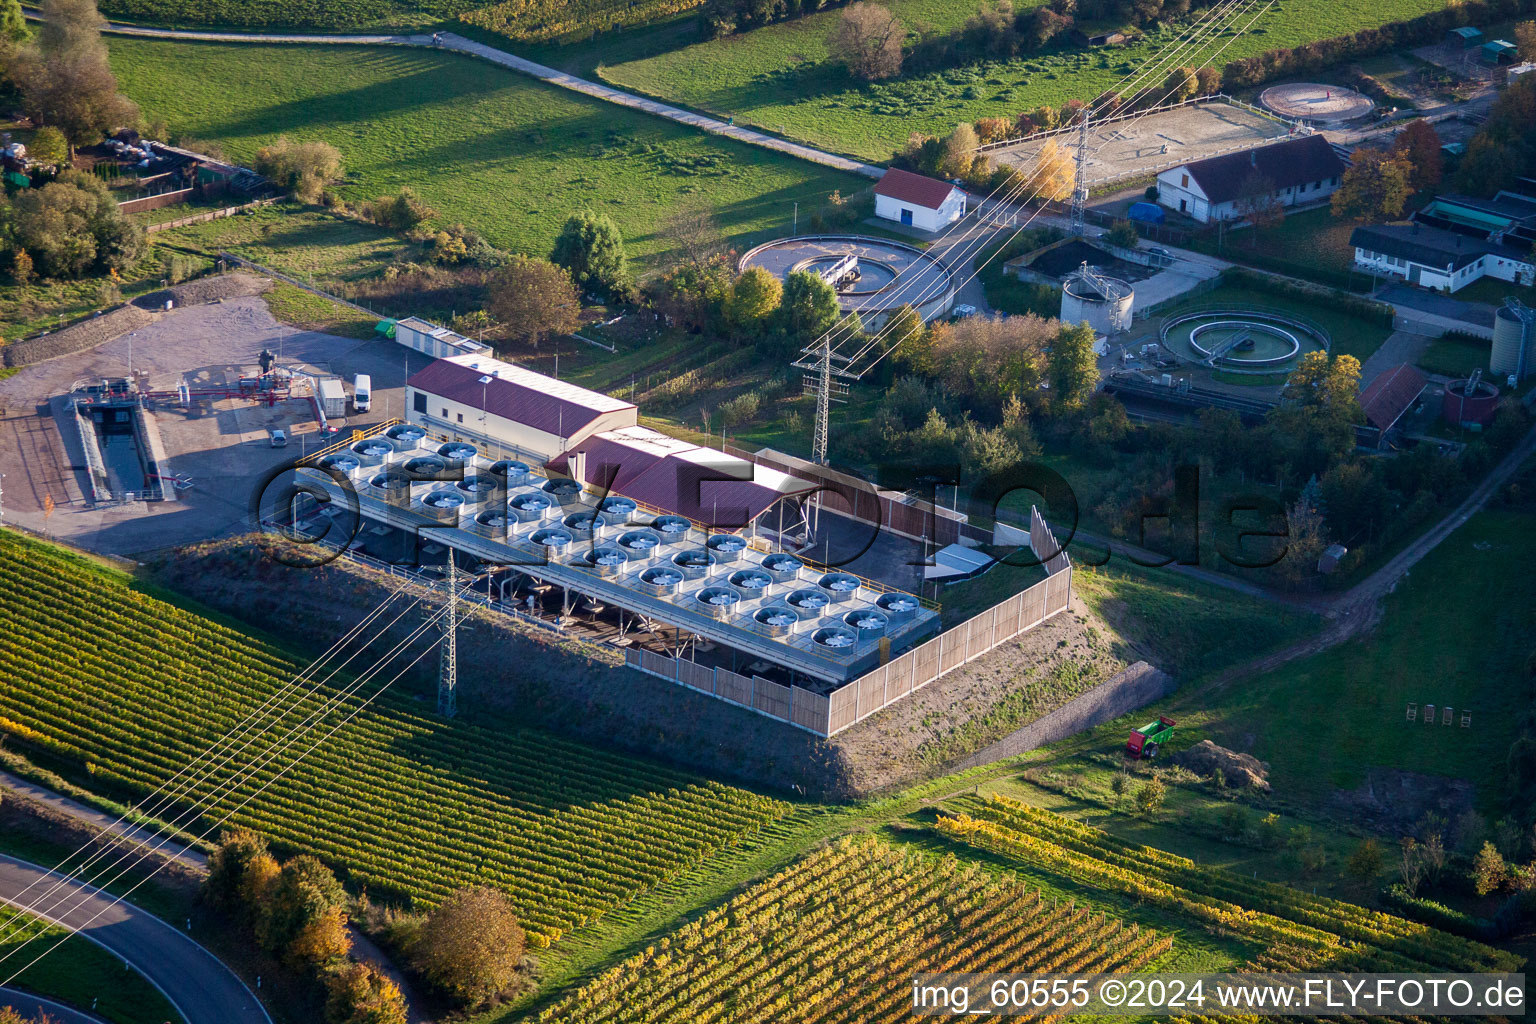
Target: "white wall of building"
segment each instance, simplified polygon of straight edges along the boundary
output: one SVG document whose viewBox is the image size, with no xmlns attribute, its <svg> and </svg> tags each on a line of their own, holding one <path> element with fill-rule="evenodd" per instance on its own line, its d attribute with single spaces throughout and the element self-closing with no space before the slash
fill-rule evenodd
<svg viewBox="0 0 1536 1024">
<path fill-rule="evenodd" d="M 1159 203 L 1167 208 L 1183 213 L 1200 223 L 1211 223 L 1224 220 L 1237 220 L 1242 218 L 1242 203 L 1235 201 L 1212 204 L 1193 177 L 1183 165 L 1161 172 L 1157 179 Z M 1275 194 L 1283 208 L 1323 200 L 1337 190 L 1339 178 L 1282 188 Z"/>
<path fill-rule="evenodd" d="M 911 226 L 927 231 L 941 230 L 959 219 L 965 212 L 966 200 L 963 192 L 957 188 L 952 190 L 943 204 L 936 210 L 906 202 L 887 196 L 876 194 L 875 216 L 904 224 L 903 212 L 910 212 Z"/>
<path fill-rule="evenodd" d="M 480 406 L 460 403 L 408 385 L 406 389 L 406 420 L 438 434 L 484 446 L 526 459 L 531 458 L 543 463 L 596 433 L 635 425 L 636 414 L 633 408 L 600 414 L 590 423 L 571 426 L 572 433 L 564 438 L 491 413 L 482 414 Z"/>
<path fill-rule="evenodd" d="M 1354 263 L 1364 270 L 1395 277 L 1426 288 L 1447 290 L 1454 292 L 1485 276 L 1512 282 L 1519 281 L 1528 285 L 1536 274 L 1536 266 L 1490 254 L 1464 267 L 1454 270 L 1443 267 L 1436 267 L 1355 247 Z"/>
</svg>

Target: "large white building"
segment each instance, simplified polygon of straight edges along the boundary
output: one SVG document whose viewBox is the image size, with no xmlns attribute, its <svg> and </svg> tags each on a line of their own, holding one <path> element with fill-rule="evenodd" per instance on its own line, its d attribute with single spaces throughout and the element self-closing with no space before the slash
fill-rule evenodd
<svg viewBox="0 0 1536 1024">
<path fill-rule="evenodd" d="M 1528 287 L 1536 280 L 1536 259 L 1531 255 L 1536 236 L 1536 199 L 1506 191 L 1490 199 L 1456 195 L 1440 195 L 1413 216 L 1411 223 L 1367 226 L 1355 229 L 1350 238 L 1356 266 L 1371 272 L 1400 278 L 1410 284 L 1453 292 L 1484 276 Z"/>
<path fill-rule="evenodd" d="M 526 459 L 533 458 L 542 463 L 570 449 L 595 434 L 637 425 L 637 406 L 482 354 L 466 353 L 436 359 L 408 379 L 406 387 L 406 419 L 439 435 L 486 443 Z"/>
<path fill-rule="evenodd" d="M 875 187 L 875 212 L 878 217 L 930 232 L 939 231 L 961 218 L 966 213 L 966 195 L 962 189 L 948 182 L 893 168 L 886 171 Z"/>
<path fill-rule="evenodd" d="M 1265 180 L 1275 189 L 1270 195 L 1283 206 L 1288 207 L 1325 198 L 1337 190 L 1346 166 L 1323 135 L 1309 135 L 1177 166 L 1161 172 L 1157 177 L 1158 203 L 1203 224 L 1242 219 L 1257 196 L 1249 194 L 1254 181 Z"/>
</svg>

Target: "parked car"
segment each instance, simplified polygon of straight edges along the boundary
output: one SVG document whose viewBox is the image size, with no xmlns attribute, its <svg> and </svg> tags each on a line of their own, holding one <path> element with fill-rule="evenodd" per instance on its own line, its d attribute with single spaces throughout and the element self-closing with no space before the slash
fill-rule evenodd
<svg viewBox="0 0 1536 1024">
<path fill-rule="evenodd" d="M 963 304 L 953 307 L 951 313 L 951 320 L 957 320 L 976 315 L 977 311 L 975 306 L 968 304 Z"/>
<path fill-rule="evenodd" d="M 269 438 L 270 446 L 274 448 L 285 447 L 288 443 L 288 439 L 285 431 L 281 428 L 272 428 L 269 432 Z"/>
</svg>

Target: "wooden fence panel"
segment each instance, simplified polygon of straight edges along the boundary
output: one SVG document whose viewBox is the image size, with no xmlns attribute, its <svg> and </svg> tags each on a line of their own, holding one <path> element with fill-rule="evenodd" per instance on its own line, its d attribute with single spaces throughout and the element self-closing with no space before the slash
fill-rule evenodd
<svg viewBox="0 0 1536 1024">
<path fill-rule="evenodd" d="M 858 688 L 858 711 L 861 718 L 883 707 L 885 703 L 884 672 L 878 671 L 859 678 L 853 682 Z"/>
<path fill-rule="evenodd" d="M 828 724 L 829 734 L 852 725 L 856 719 L 854 702 L 855 688 L 852 684 L 848 684 L 829 695 Z"/>
<path fill-rule="evenodd" d="M 677 678 L 680 683 L 689 687 L 711 695 L 715 693 L 714 678 L 714 671 L 710 668 L 691 661 L 679 660 L 677 664 Z"/>
<path fill-rule="evenodd" d="M 995 644 L 996 610 L 995 606 L 972 619 L 971 624 L 971 633 L 967 646 L 967 660 L 977 657 L 989 650 Z"/>
<path fill-rule="evenodd" d="M 764 713 L 786 721 L 790 720 L 790 688 L 760 676 L 754 676 L 752 682 L 754 690 L 753 707 Z"/>
<path fill-rule="evenodd" d="M 675 659 L 649 651 L 642 650 L 641 655 L 641 667 L 646 670 L 669 679 L 677 680 L 678 676 L 678 664 Z"/>
<path fill-rule="evenodd" d="M 912 651 L 888 662 L 886 668 L 887 690 L 889 698 L 894 699 L 906 695 L 911 691 L 913 683 L 913 675 L 916 659 Z"/>
<path fill-rule="evenodd" d="M 754 706 L 752 680 L 732 672 L 721 671 L 716 677 L 715 695 L 724 699 L 750 707 Z"/>
<path fill-rule="evenodd" d="M 1022 594 L 1023 620 L 1026 627 L 1034 626 L 1044 618 L 1046 587 L 1049 582 L 1049 578 L 1033 585 Z"/>
<path fill-rule="evenodd" d="M 913 691 L 929 682 L 939 674 L 941 647 L 941 638 L 934 638 L 915 649 L 916 664 L 912 682 Z"/>
<path fill-rule="evenodd" d="M 791 689 L 791 722 L 825 737 L 830 731 L 829 718 L 829 698 L 794 685 Z"/>
</svg>

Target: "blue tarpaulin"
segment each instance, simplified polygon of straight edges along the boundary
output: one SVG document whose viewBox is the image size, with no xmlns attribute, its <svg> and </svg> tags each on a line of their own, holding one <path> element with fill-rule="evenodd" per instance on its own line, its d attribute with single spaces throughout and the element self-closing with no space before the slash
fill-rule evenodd
<svg viewBox="0 0 1536 1024">
<path fill-rule="evenodd" d="M 1130 220 L 1148 223 L 1163 223 L 1165 219 L 1165 212 L 1159 205 L 1149 202 L 1136 202 L 1129 207 L 1127 215 Z"/>
</svg>

